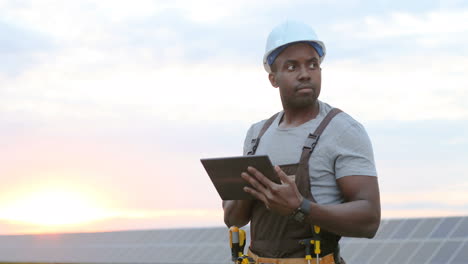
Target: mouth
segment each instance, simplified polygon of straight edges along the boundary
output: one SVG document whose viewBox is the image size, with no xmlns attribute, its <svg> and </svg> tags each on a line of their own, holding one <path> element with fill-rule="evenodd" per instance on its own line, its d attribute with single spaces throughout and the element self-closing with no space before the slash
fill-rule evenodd
<svg viewBox="0 0 468 264">
<path fill-rule="evenodd" d="M 314 90 L 314 87 L 312 86 L 299 86 L 295 88 L 296 92 L 310 92 Z"/>
</svg>

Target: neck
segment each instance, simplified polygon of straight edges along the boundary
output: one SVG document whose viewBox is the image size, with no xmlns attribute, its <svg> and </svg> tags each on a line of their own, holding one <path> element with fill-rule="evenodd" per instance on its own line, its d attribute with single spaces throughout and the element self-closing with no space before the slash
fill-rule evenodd
<svg viewBox="0 0 468 264">
<path fill-rule="evenodd" d="M 318 115 L 319 111 L 319 103 L 317 99 L 311 106 L 302 108 L 284 108 L 284 114 L 281 121 L 280 122 L 279 127 L 283 128 L 287 128 L 296 127 L 301 125 L 313 119 Z"/>
</svg>

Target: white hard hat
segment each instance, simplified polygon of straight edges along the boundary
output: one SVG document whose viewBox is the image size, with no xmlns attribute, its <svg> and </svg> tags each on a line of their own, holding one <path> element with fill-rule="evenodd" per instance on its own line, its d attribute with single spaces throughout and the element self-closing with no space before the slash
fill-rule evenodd
<svg viewBox="0 0 468 264">
<path fill-rule="evenodd" d="M 276 57 L 279 53 L 274 52 L 278 50 L 281 52 L 283 50 L 285 45 L 297 42 L 309 42 L 314 48 L 317 52 L 320 57 L 320 64 L 324 58 L 326 53 L 326 49 L 324 43 L 318 39 L 317 35 L 312 28 L 305 24 L 300 22 L 289 20 L 275 27 L 268 36 L 266 46 L 265 53 L 263 58 L 263 62 L 265 70 L 269 73 L 271 73 L 271 65 Z M 283 49 L 279 49 L 277 48 L 283 47 Z"/>
</svg>

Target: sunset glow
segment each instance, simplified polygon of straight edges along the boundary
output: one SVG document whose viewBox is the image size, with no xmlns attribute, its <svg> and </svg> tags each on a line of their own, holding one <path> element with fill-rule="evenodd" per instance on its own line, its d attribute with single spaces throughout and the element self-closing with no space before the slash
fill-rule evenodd
<svg viewBox="0 0 468 264">
<path fill-rule="evenodd" d="M 29 194 L 14 201 L 1 210 L 0 214 L 0 218 L 12 221 L 17 221 L 39 225 L 50 226 L 67 225 L 78 224 L 103 219 L 111 215 L 103 210 L 95 206 L 93 202 L 86 196 L 77 192 L 62 190 L 44 190 Z"/>
</svg>

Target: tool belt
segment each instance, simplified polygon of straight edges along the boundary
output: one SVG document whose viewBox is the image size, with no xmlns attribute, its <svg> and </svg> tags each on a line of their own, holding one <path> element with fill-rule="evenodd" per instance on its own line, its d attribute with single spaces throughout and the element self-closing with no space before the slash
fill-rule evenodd
<svg viewBox="0 0 468 264">
<path fill-rule="evenodd" d="M 316 263 L 316 259 L 314 258 L 309 262 L 304 258 L 268 258 L 260 257 L 254 253 L 249 249 L 248 252 L 248 256 L 255 260 L 255 264 L 301 264 Z M 320 264 L 339 264 L 334 261 L 334 257 L 333 253 L 327 255 L 320 258 Z"/>
</svg>

